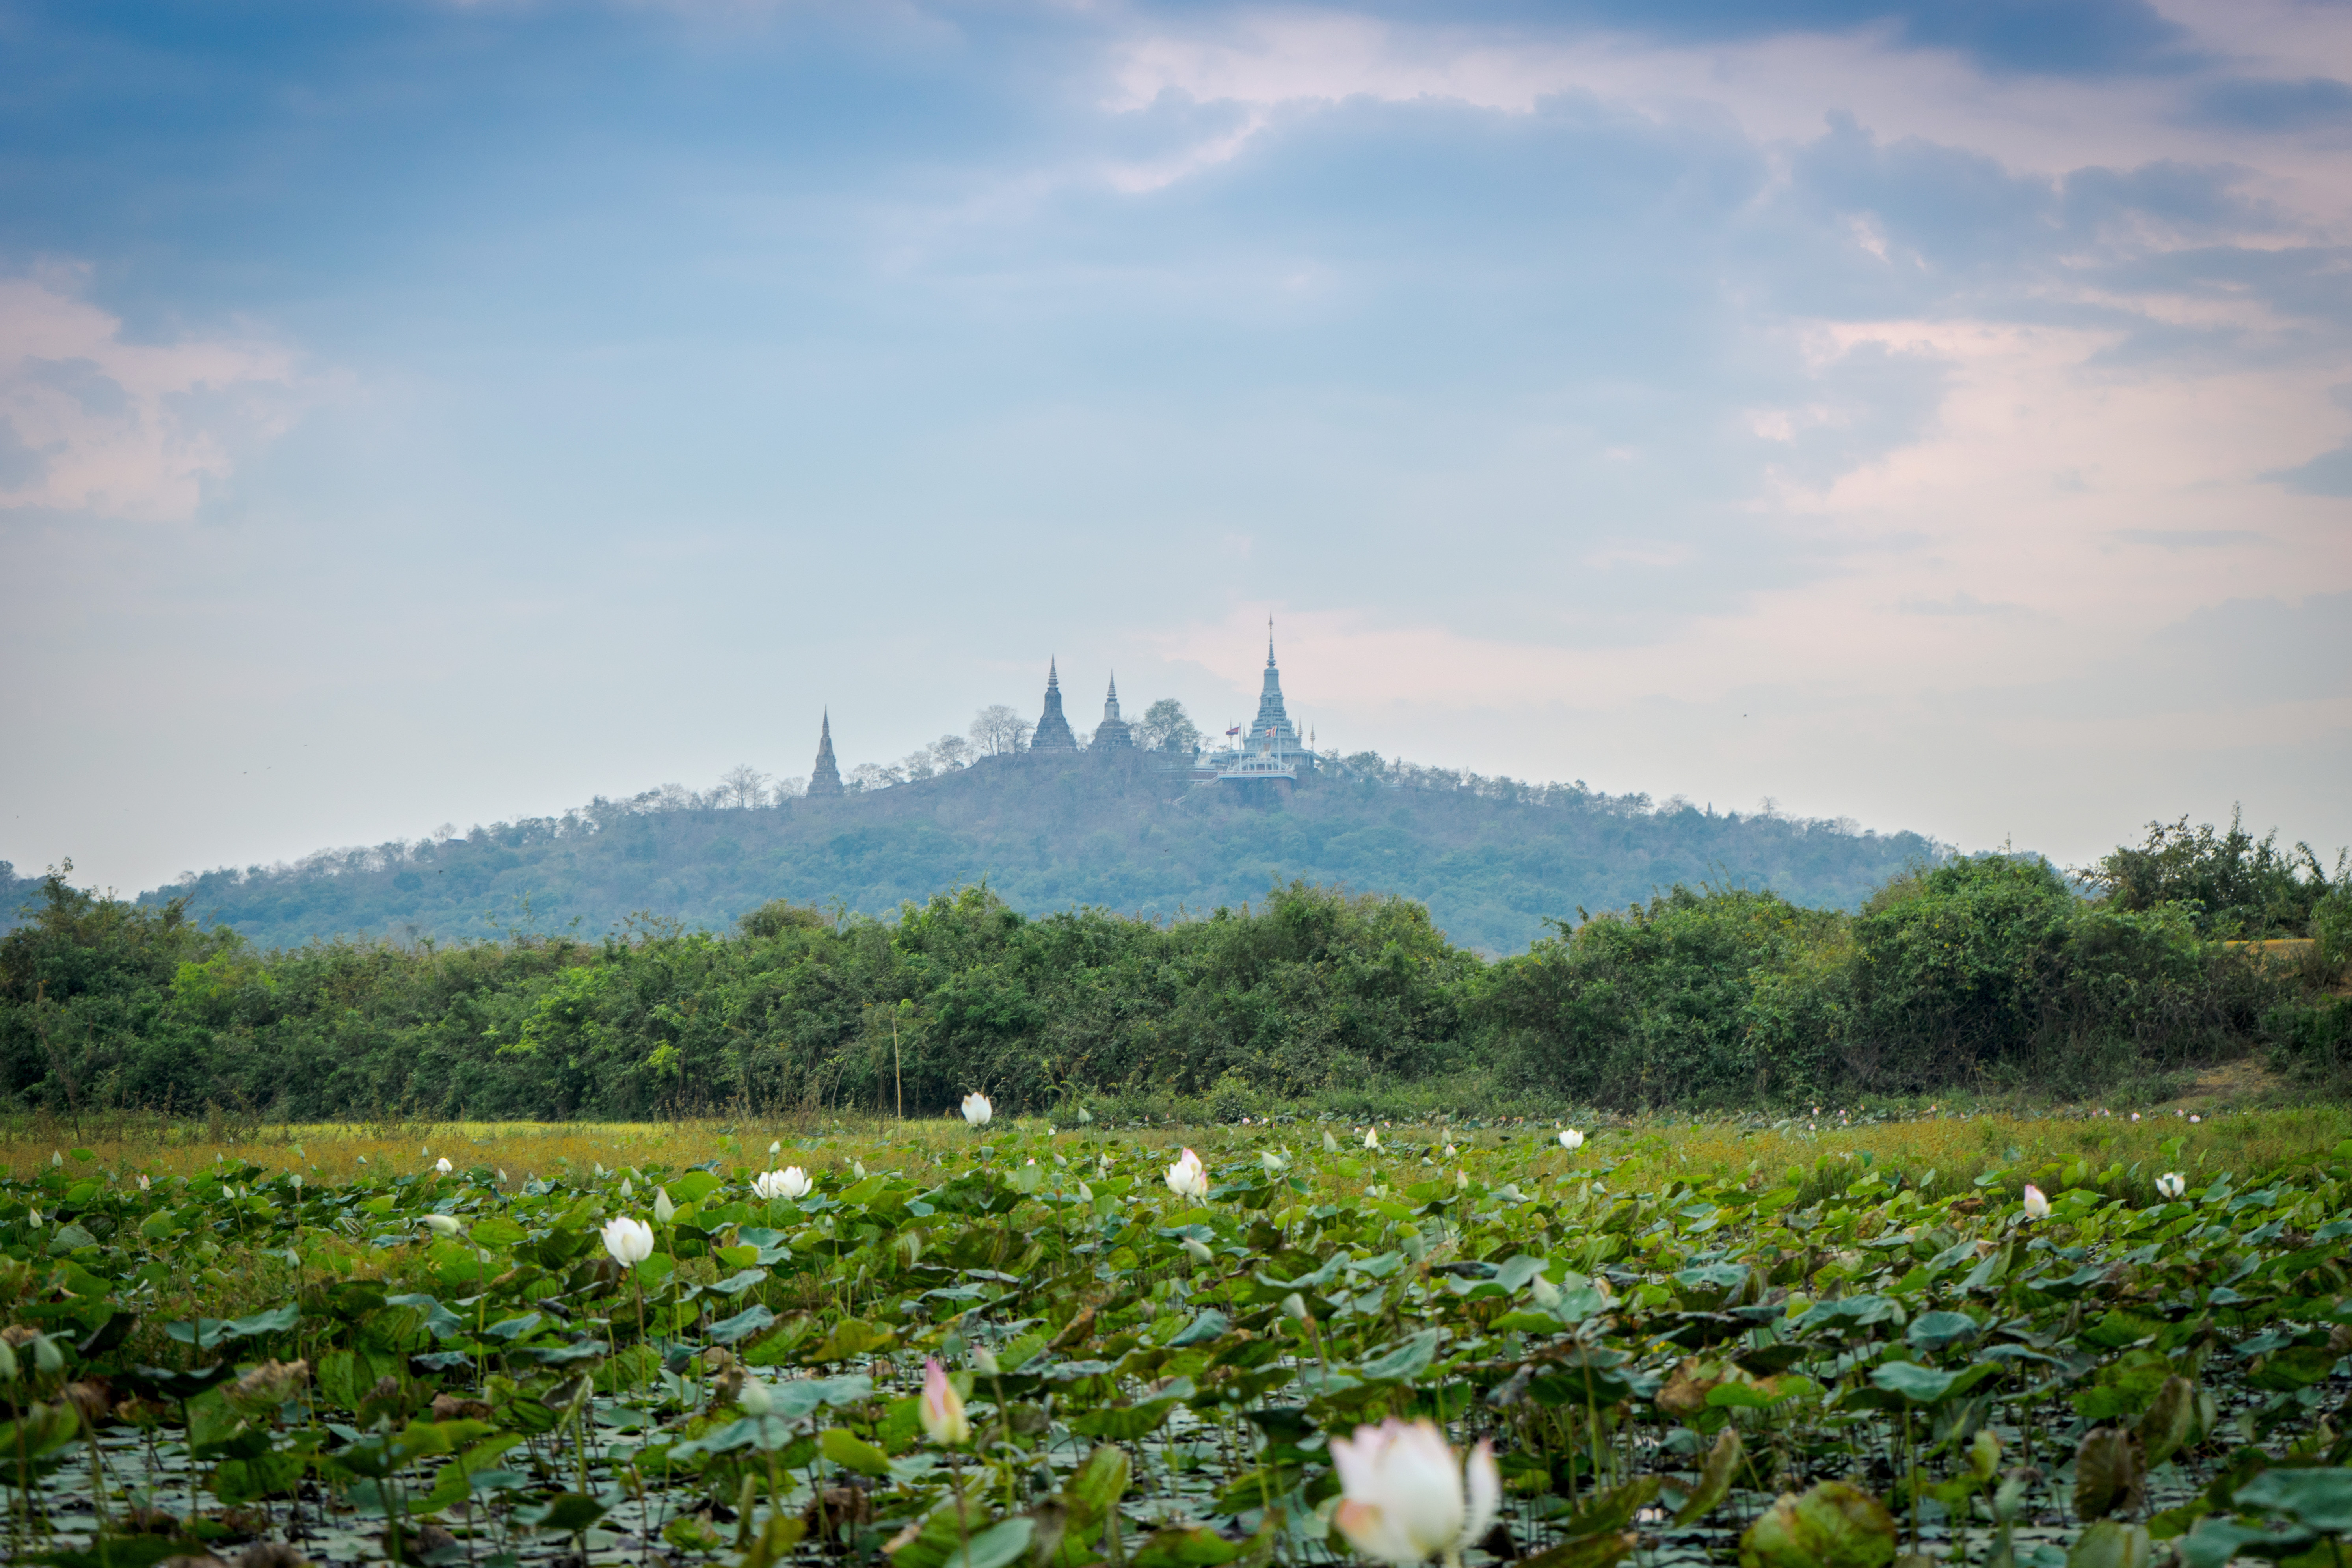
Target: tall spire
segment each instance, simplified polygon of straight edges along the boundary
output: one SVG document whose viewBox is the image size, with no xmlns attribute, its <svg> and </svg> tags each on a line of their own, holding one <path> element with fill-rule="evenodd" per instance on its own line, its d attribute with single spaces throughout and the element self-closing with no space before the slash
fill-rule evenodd
<svg viewBox="0 0 2352 1568">
<path fill-rule="evenodd" d="M 1274 625 L 1273 618 L 1269 614 L 1268 622 L 1268 649 L 1267 665 L 1269 668 L 1274 668 L 1276 664 L 1275 644 L 1273 628 Z"/>
<path fill-rule="evenodd" d="M 1058 683 L 1057 661 L 1049 660 L 1049 680 L 1045 695 L 1044 710 L 1033 733 L 1030 743 L 1031 752 L 1076 752 L 1077 748 L 1076 738 L 1064 714 Z"/>
<path fill-rule="evenodd" d="M 812 797 L 843 795 L 845 792 L 830 735 L 828 705 L 824 710 L 821 725 L 821 738 L 807 793 Z"/>
<path fill-rule="evenodd" d="M 1090 748 L 1095 751 L 1134 749 L 1131 727 L 1122 717 L 1118 696 L 1114 673 L 1108 685 L 1102 722 L 1095 732 Z"/>
</svg>

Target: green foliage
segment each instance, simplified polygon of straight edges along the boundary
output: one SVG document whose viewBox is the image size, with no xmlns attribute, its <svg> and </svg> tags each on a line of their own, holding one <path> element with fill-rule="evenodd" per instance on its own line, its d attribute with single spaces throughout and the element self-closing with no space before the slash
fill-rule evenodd
<svg viewBox="0 0 2352 1568">
<path fill-rule="evenodd" d="M 1409 1520 L 1445 1559 L 1465 1490 L 1508 1536 L 1481 1554 L 1545 1568 L 1598 1568 L 1627 1559 L 1801 1568 L 1979 1562 L 2119 1565 L 2263 1560 L 2333 1564 L 2352 1529 L 2352 1441 L 2339 1432 L 2352 1143 L 2309 1138 L 2231 1172 L 2209 1165 L 2231 1142 L 2203 1132 L 2192 1186 L 2159 1191 L 2147 1172 L 2054 1174 L 2046 1214 L 2024 1215 L 2013 1173 L 1938 1187 L 1894 1169 L 1759 1194 L 1753 1172 L 1667 1150 L 1654 1131 L 1597 1131 L 1576 1156 L 1528 1129 L 1481 1129 L 1433 1169 L 1424 1128 L 1341 1149 L 1280 1125 L 1181 1133 L 1208 1158 L 1206 1195 L 1163 1183 L 1171 1138 L 995 1123 L 983 1131 L 895 1124 L 795 1140 L 813 1185 L 798 1199 L 761 1199 L 749 1163 L 680 1163 L 706 1136 L 674 1129 L 631 1152 L 643 1167 L 494 1181 L 487 1170 L 310 1182 L 247 1162 L 184 1173 L 84 1161 L 0 1176 L 0 1302 L 37 1321 L 69 1300 L 123 1321 L 153 1312 L 163 1279 L 194 1315 L 189 1335 L 0 1340 L 0 1485 L 9 1489 L 11 1558 L 73 1568 L 160 1561 L 125 1524 L 201 1543 L 289 1528 L 315 1560 L 638 1557 L 622 1531 L 753 1568 L 830 1557 L 910 1568 L 1259 1568 L 1363 1552 Z M 661 1279 L 615 1269 L 593 1238 L 609 1215 L 643 1216 L 651 1190 L 688 1194 L 695 1212 L 654 1216 Z M 436 1271 L 428 1218 L 454 1219 L 485 1255 L 480 1283 L 449 1303 L 414 1288 Z M 1394 1421 L 1428 1424 L 1374 1477 L 1341 1474 L 1333 1455 Z M 100 1479 L 125 1498 L 169 1497 L 176 1514 L 89 1508 Z M 93 1237 L 66 1260 L 43 1249 L 59 1223 Z"/>
<path fill-rule="evenodd" d="M 984 881 L 1012 908 L 1032 915 L 1089 905 L 1171 918 L 1258 899 L 1271 882 L 1334 883 L 1420 900 L 1453 942 L 1492 955 L 1521 950 L 1545 931 L 1545 916 L 1644 900 L 1673 883 L 1718 875 L 1768 887 L 1801 904 L 1852 908 L 1895 871 L 1937 858 L 1937 847 L 1915 834 L 1867 835 L 1836 824 L 1705 811 L 1688 805 L 1384 764 L 1367 752 L 1284 797 L 1250 786 L 1190 783 L 1164 752 L 1120 755 L 1003 755 L 909 784 L 755 808 L 675 807 L 672 796 L 598 802 L 561 817 L 494 824 L 454 838 L 319 854 L 291 867 L 217 869 L 142 896 L 152 905 L 184 897 L 190 912 L 235 926 L 265 949 L 340 935 L 447 942 L 517 931 L 600 936 L 646 914 L 720 931 L 777 899 L 804 908 L 881 917 L 941 889 Z"/>
<path fill-rule="evenodd" d="M 2191 828 L 2185 815 L 2176 824 L 2149 823 L 2147 840 L 2139 847 L 2121 847 L 2079 876 L 2103 891 L 2111 906 L 2123 910 L 2141 910 L 2169 903 L 2187 908 L 2202 935 L 2247 940 L 2311 936 L 2315 906 L 2345 880 L 2346 866 L 2341 855 L 2333 879 L 2307 843 L 2298 843 L 2291 854 L 2277 847 L 2275 829 L 2257 841 L 2243 826 L 2235 810 L 2229 829 L 2221 833 L 2210 823 Z"/>
</svg>

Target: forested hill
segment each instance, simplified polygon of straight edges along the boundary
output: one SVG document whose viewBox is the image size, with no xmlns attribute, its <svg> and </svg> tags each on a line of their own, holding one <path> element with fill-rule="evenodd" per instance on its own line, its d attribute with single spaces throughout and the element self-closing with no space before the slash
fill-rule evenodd
<svg viewBox="0 0 2352 1568">
<path fill-rule="evenodd" d="M 1492 953 L 1516 952 L 1544 933 L 1543 920 L 1641 901 L 1680 881 L 1767 887 L 1797 903 L 1851 909 L 1900 868 L 1938 858 L 1938 847 L 1915 833 L 1878 834 L 1769 815 L 1719 815 L 1685 805 L 1416 770 L 1316 781 L 1283 796 L 1265 785 L 1192 785 L 1145 758 L 1080 755 L 1059 760 L 1028 754 L 991 759 L 933 778 L 834 798 L 729 809 L 600 801 L 563 816 L 481 826 L 460 837 L 317 854 L 292 867 L 215 871 L 142 896 L 150 904 L 185 895 L 194 916 L 224 921 L 265 948 L 335 935 L 465 939 L 517 928 L 596 935 L 641 911 L 715 929 L 774 898 L 879 915 L 948 888 L 982 881 L 1024 913 L 1089 905 L 1163 917 L 1259 900 L 1276 882 L 1297 879 L 1422 900 L 1453 942 Z"/>
</svg>

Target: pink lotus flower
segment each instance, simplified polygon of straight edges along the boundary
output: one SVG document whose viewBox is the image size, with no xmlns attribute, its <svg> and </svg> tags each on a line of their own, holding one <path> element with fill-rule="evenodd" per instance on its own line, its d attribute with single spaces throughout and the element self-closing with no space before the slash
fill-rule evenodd
<svg viewBox="0 0 2352 1568">
<path fill-rule="evenodd" d="M 970 1441 L 971 1430 L 962 1401 L 937 1358 L 927 1358 L 923 1391 L 918 1411 L 919 1423 L 931 1440 L 948 1447 L 961 1447 Z"/>
</svg>

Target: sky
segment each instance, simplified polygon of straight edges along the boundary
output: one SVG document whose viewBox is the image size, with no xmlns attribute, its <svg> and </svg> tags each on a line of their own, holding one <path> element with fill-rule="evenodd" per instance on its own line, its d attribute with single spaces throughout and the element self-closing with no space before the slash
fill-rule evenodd
<svg viewBox="0 0 2352 1568">
<path fill-rule="evenodd" d="M 1271 616 L 1292 712 L 1328 748 L 1741 809 L 1777 808 L 2082 864 L 2158 818 L 2245 819 L 2333 854 L 2352 833 L 2352 13 L 2342 0 L 1463 0 L 1446 6 L 771 0 L 0 1 L 0 858 L 131 891 L 210 866 L 266 864 L 755 768 L 804 777 L 825 710 L 845 763 L 893 761 L 1000 701 L 1035 713 L 1050 658 L 1082 730 L 1114 672 L 1129 711 L 1172 696 L 1213 731 L 1253 711 Z"/>
</svg>

